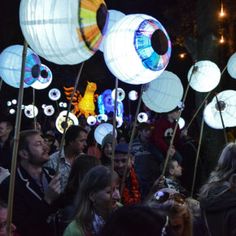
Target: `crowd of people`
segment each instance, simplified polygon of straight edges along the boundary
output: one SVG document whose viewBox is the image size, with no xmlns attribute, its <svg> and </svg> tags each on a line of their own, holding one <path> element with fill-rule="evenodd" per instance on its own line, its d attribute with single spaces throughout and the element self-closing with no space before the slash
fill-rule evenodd
<svg viewBox="0 0 236 236">
<path fill-rule="evenodd" d="M 10 232 L 16 236 L 30 236 L 35 235 L 54 236 L 133 236 L 152 235 L 159 236 L 197 236 L 201 235 L 224 236 L 231 236 L 236 235 L 236 226 L 235 221 L 236 207 L 236 144 L 231 142 L 224 147 L 215 168 L 211 173 L 207 181 L 192 192 L 189 183 L 193 178 L 193 173 L 188 172 L 189 159 L 194 160 L 196 153 L 194 148 L 190 153 L 185 151 L 188 135 L 186 130 L 181 130 L 176 123 L 180 114 L 181 108 L 177 108 L 160 117 L 151 123 L 139 123 L 135 128 L 135 136 L 130 145 L 130 130 L 121 131 L 116 138 L 110 133 L 103 137 L 101 145 L 94 140 L 94 127 L 90 127 L 84 123 L 77 125 L 71 125 L 66 131 L 63 144 L 60 149 L 61 136 L 55 129 L 45 130 L 39 124 L 20 131 L 18 146 L 17 161 L 14 184 L 14 194 L 12 202 L 8 202 L 11 176 L 11 168 L 13 144 L 13 124 L 7 119 L 0 119 L 0 236 L 6 236 Z M 8 204 L 13 204 L 12 220 L 10 229 L 7 228 Z M 162 170 L 167 157 L 168 160 L 164 175 Z M 177 128 L 175 139 L 171 142 L 175 128 Z"/>
</svg>

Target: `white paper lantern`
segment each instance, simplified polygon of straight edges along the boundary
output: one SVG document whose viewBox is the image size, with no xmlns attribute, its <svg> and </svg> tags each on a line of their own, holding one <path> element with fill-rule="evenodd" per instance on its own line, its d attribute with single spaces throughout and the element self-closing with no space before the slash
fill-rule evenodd
<svg viewBox="0 0 236 236">
<path fill-rule="evenodd" d="M 182 129 L 183 129 L 185 125 L 185 121 L 181 116 L 178 120 L 179 128 Z"/>
<path fill-rule="evenodd" d="M 231 77 L 235 79 L 236 79 L 236 53 L 234 53 L 229 59 L 227 65 L 227 70 Z"/>
<path fill-rule="evenodd" d="M 98 116 L 97 114 L 97 119 L 98 123 L 107 122 L 108 120 L 108 116 L 105 114 L 99 114 Z"/>
<path fill-rule="evenodd" d="M 15 105 L 17 104 L 17 100 L 16 99 L 12 99 L 12 104 Z"/>
<path fill-rule="evenodd" d="M 128 94 L 129 99 L 132 101 L 134 101 L 138 99 L 138 95 L 137 91 L 133 90 L 131 90 Z"/>
<path fill-rule="evenodd" d="M 222 129 L 224 128 L 222 123 L 221 116 L 223 120 L 225 128 L 226 127 L 232 127 L 236 126 L 236 91 L 234 90 L 225 90 L 218 94 L 217 93 L 217 98 L 215 96 L 212 101 L 212 102 L 209 103 L 204 110 L 204 120 L 207 124 L 209 126 L 215 129 Z M 218 100 L 219 103 L 217 103 L 217 99 Z M 221 115 L 220 114 L 220 109 L 221 111 Z"/>
<path fill-rule="evenodd" d="M 48 94 L 49 98 L 53 101 L 56 101 L 60 99 L 61 95 L 61 93 L 59 89 L 55 88 L 52 89 L 51 88 Z"/>
<path fill-rule="evenodd" d="M 20 24 L 24 37 L 32 48 L 41 56 L 49 61 L 59 64 L 77 64 L 90 58 L 97 50 L 102 39 L 103 30 L 106 24 L 107 14 L 107 9 L 104 0 L 39 0 L 22 0 L 20 6 Z"/>
<path fill-rule="evenodd" d="M 116 116 L 116 128 L 120 128 L 122 126 L 123 122 L 123 117 Z"/>
<path fill-rule="evenodd" d="M 53 78 L 51 70 L 45 65 L 41 64 L 40 69 L 40 73 L 39 78 L 30 86 L 33 88 L 37 90 L 41 90 L 47 88 L 51 83 Z"/>
<path fill-rule="evenodd" d="M 92 126 L 96 124 L 97 120 L 95 116 L 88 116 L 87 121 L 88 124 Z"/>
<path fill-rule="evenodd" d="M 1 52 L 0 57 L 0 75 L 4 82 L 13 87 L 18 88 L 20 87 L 20 85 L 22 60 L 23 45 L 14 45 L 8 47 Z M 25 68 L 24 83 L 24 88 L 26 88 L 36 81 L 39 75 L 39 68 L 41 63 L 39 58 L 32 50 L 28 48 L 27 51 Z"/>
<path fill-rule="evenodd" d="M 148 115 L 144 112 L 140 112 L 137 117 L 138 122 L 141 123 L 149 121 L 148 120 Z"/>
<path fill-rule="evenodd" d="M 154 18 L 150 16 L 142 14 L 131 14 L 124 17 L 115 24 L 113 26 L 108 33 L 104 41 L 104 57 L 106 64 L 111 72 L 121 81 L 131 84 L 144 84 L 149 82 L 158 77 L 166 67 L 169 61 L 171 53 L 171 43 L 168 35 L 161 23 Z"/>
<path fill-rule="evenodd" d="M 33 118 L 37 116 L 38 114 L 38 108 L 34 105 L 30 105 L 32 104 L 25 106 L 24 111 L 25 116 L 29 118 Z"/>
<path fill-rule="evenodd" d="M 99 125 L 98 125 L 95 130 L 94 133 L 94 137 L 97 143 L 101 145 L 102 143 L 103 138 L 109 133 L 111 133 L 112 135 L 113 130 L 113 126 L 109 123 L 103 123 Z"/>
<path fill-rule="evenodd" d="M 109 11 L 108 9 L 108 14 L 107 27 L 105 33 L 105 34 L 100 45 L 99 46 L 99 50 L 103 52 L 104 51 L 103 47 L 104 49 L 104 41 L 106 36 L 109 32 L 109 31 L 115 23 L 116 23 L 125 16 L 125 14 L 119 11 L 110 9 Z"/>
<path fill-rule="evenodd" d="M 143 93 L 142 95 L 142 99 L 144 103 L 149 109 L 159 113 L 168 112 L 174 109 L 180 102 L 182 98 L 183 94 L 183 87 L 181 81 L 178 77 L 178 76 L 173 73 L 168 71 L 164 71 L 158 78 L 152 81 L 148 84 L 147 85 L 146 89 Z"/>
<path fill-rule="evenodd" d="M 11 106 L 12 104 L 12 102 L 11 101 L 7 101 L 7 106 Z"/>
<path fill-rule="evenodd" d="M 45 106 L 44 109 L 44 114 L 47 116 L 52 116 L 55 112 L 55 108 L 51 105 L 47 105 L 49 106 Z"/>
<path fill-rule="evenodd" d="M 208 92 L 214 89 L 219 83 L 220 82 L 221 74 L 220 70 L 216 64 L 208 60 L 204 60 L 202 61 L 198 61 L 195 65 L 191 67 L 188 73 L 188 78 L 190 86 L 195 90 L 199 92 Z"/>
<path fill-rule="evenodd" d="M 73 113 L 69 112 L 68 117 L 67 123 L 64 121 L 66 121 L 67 111 L 63 110 L 65 111 L 60 112 L 60 113 L 57 118 L 55 123 L 57 130 L 61 133 L 65 132 L 64 131 L 64 127 L 65 129 L 66 130 L 72 125 L 78 125 L 79 123 L 77 118 Z"/>
<path fill-rule="evenodd" d="M 10 115 L 11 114 L 15 114 L 16 112 L 16 110 L 12 108 L 9 110 Z"/>
<path fill-rule="evenodd" d="M 117 88 L 117 101 L 121 101 L 120 102 L 124 100 L 125 96 L 125 91 L 121 88 Z M 111 94 L 113 100 L 115 100 L 115 95 L 116 89 L 113 89 L 112 93 Z"/>
</svg>

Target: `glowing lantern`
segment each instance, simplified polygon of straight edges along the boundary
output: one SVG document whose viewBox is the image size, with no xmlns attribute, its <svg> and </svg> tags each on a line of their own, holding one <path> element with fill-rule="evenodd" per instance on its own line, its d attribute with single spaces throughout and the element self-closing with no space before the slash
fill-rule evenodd
<svg viewBox="0 0 236 236">
<path fill-rule="evenodd" d="M 59 64 L 77 64 L 90 58 L 97 50 L 102 39 L 103 29 L 106 24 L 107 16 L 107 9 L 104 0 L 82 0 L 78 1 L 74 0 L 30 0 L 22 0 L 20 6 L 20 24 L 24 37 L 32 48 L 41 56 L 49 61 Z"/>
<path fill-rule="evenodd" d="M 137 119 L 139 123 L 147 122 L 148 120 L 148 115 L 144 112 L 142 112 L 138 114 Z"/>
<path fill-rule="evenodd" d="M 216 64 L 212 62 L 207 60 L 202 60 L 204 61 L 198 61 L 195 65 L 191 67 L 188 73 L 188 78 L 190 86 L 195 90 L 199 92 L 208 92 L 212 90 L 219 84 L 221 76 L 221 74 L 220 70 Z"/>
<path fill-rule="evenodd" d="M 61 93 L 59 89 L 55 88 L 54 88 L 50 90 L 48 94 L 49 98 L 53 101 L 56 101 L 60 99 L 61 95 Z"/>
<path fill-rule="evenodd" d="M 183 129 L 185 125 L 185 121 L 181 116 L 178 120 L 179 128 L 182 129 Z"/>
<path fill-rule="evenodd" d="M 168 71 L 164 71 L 158 78 L 150 82 L 147 86 L 146 90 L 144 91 L 142 95 L 142 99 L 145 105 L 150 109 L 156 112 L 162 113 L 163 112 L 167 112 L 173 110 L 179 103 L 180 102 L 183 95 L 183 87 L 181 81 L 178 77 L 178 76 L 173 73 Z"/>
<path fill-rule="evenodd" d="M 102 143 L 103 138 L 108 134 L 113 132 L 113 126 L 111 124 L 107 123 L 103 123 L 99 125 L 98 125 L 95 130 L 94 133 L 94 137 L 97 143 L 101 145 Z"/>
<path fill-rule="evenodd" d="M 47 116 L 52 116 L 55 112 L 55 108 L 51 105 L 47 105 L 49 106 L 45 106 L 44 109 L 44 114 Z"/>
<path fill-rule="evenodd" d="M 124 100 L 125 96 L 125 91 L 121 88 L 117 88 L 117 101 L 121 101 L 120 102 Z M 115 94 L 116 90 L 114 89 L 111 94 L 111 95 L 113 99 L 114 101 L 115 99 Z"/>
<path fill-rule="evenodd" d="M 227 70 L 231 77 L 235 79 L 236 79 L 236 53 L 234 53 L 229 59 L 227 65 Z"/>
<path fill-rule="evenodd" d="M 41 64 L 40 69 L 40 73 L 39 78 L 30 86 L 33 88 L 39 90 L 45 89 L 46 88 L 51 84 L 52 80 L 53 79 L 51 70 L 45 65 Z"/>
<path fill-rule="evenodd" d="M 137 91 L 133 90 L 131 90 L 128 94 L 129 99 L 132 101 L 134 101 L 138 99 L 138 95 Z"/>
<path fill-rule="evenodd" d="M 131 84 L 142 84 L 147 83 L 158 77 L 166 67 L 169 61 L 171 53 L 171 43 L 168 35 L 161 23 L 154 18 L 150 16 L 142 14 L 132 14 L 124 17 L 115 24 L 110 30 L 104 41 L 104 55 L 105 61 L 110 71 L 119 79 L 124 82 Z"/>
<path fill-rule="evenodd" d="M 10 114 L 15 114 L 16 110 L 15 112 L 15 109 L 11 108 L 9 111 Z"/>
<path fill-rule="evenodd" d="M 15 45 L 8 47 L 3 50 L 3 51 L 0 55 L 0 75 L 4 82 L 13 87 L 18 88 L 20 87 L 21 70 L 22 62 L 22 56 L 23 46 L 21 45 Z M 25 69 L 24 84 L 24 88 L 26 88 L 33 84 L 37 79 L 39 75 L 39 68 L 41 63 L 39 58 L 32 50 L 28 48 L 27 51 Z"/>
<path fill-rule="evenodd" d="M 92 126 L 96 124 L 97 120 L 95 116 L 88 116 L 87 121 L 88 124 Z"/>
<path fill-rule="evenodd" d="M 37 116 L 38 114 L 38 108 L 36 106 L 32 105 L 27 105 L 26 107 L 25 105 L 24 112 L 25 116 L 29 118 L 33 118 Z"/>
<path fill-rule="evenodd" d="M 66 130 L 72 125 L 78 125 L 79 123 L 77 118 L 73 113 L 69 112 L 68 117 L 67 123 L 64 121 L 66 121 L 67 111 L 63 110 L 65 111 L 60 112 L 60 113 L 57 118 L 55 123 L 57 130 L 61 133 L 65 132 L 64 131 L 64 127 L 65 129 Z"/>
<path fill-rule="evenodd" d="M 97 120 L 99 123 L 103 122 L 107 122 L 108 118 L 109 117 L 105 114 L 100 114 L 98 115 L 97 116 Z"/>
<path fill-rule="evenodd" d="M 117 22 L 125 16 L 125 14 L 119 11 L 110 9 L 109 11 L 108 9 L 108 20 L 107 27 L 105 33 L 105 34 L 101 43 L 99 47 L 99 50 L 103 52 L 104 45 L 104 41 L 106 36 L 109 32 L 109 31 L 116 22 Z"/>
<path fill-rule="evenodd" d="M 215 129 L 221 129 L 224 127 L 223 126 L 221 118 L 222 115 L 223 122 L 225 127 L 232 127 L 236 126 L 236 91 L 232 90 L 225 90 L 218 94 L 217 95 L 217 99 L 215 96 L 212 101 L 212 102 L 209 103 L 204 110 L 204 120 L 207 124 L 209 126 Z M 221 116 L 220 115 L 220 110 L 221 112 Z M 217 102 L 218 99 L 218 104 Z"/>
</svg>

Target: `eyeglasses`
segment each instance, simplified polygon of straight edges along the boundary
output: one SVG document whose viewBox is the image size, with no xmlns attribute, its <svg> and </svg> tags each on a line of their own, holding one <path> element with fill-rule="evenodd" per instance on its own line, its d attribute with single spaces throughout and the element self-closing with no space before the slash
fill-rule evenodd
<svg viewBox="0 0 236 236">
<path fill-rule="evenodd" d="M 177 203 L 184 204 L 185 202 L 186 197 L 183 194 L 179 193 L 172 193 L 161 191 L 157 191 L 154 195 L 154 199 L 159 203 L 163 203 L 167 201 L 168 200 L 173 200 L 177 202 Z"/>
</svg>

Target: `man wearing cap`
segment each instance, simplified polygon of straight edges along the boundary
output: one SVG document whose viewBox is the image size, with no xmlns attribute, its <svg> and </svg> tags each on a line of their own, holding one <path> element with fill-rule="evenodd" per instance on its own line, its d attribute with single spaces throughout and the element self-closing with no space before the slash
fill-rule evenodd
<svg viewBox="0 0 236 236">
<path fill-rule="evenodd" d="M 122 196 L 121 195 L 121 200 L 124 205 L 130 205 L 140 203 L 141 199 L 141 195 L 139 185 L 138 179 L 132 165 L 131 157 L 128 156 L 128 144 L 124 143 L 121 143 L 116 145 L 115 149 L 114 164 L 114 169 L 118 174 L 122 181 L 124 177 L 124 185 L 121 183 L 120 187 L 123 188 L 121 192 Z M 127 165 L 127 172 L 125 173 L 126 168 L 126 163 Z M 126 175 L 125 179 L 124 176 L 125 174 L 127 174 Z"/>
</svg>

